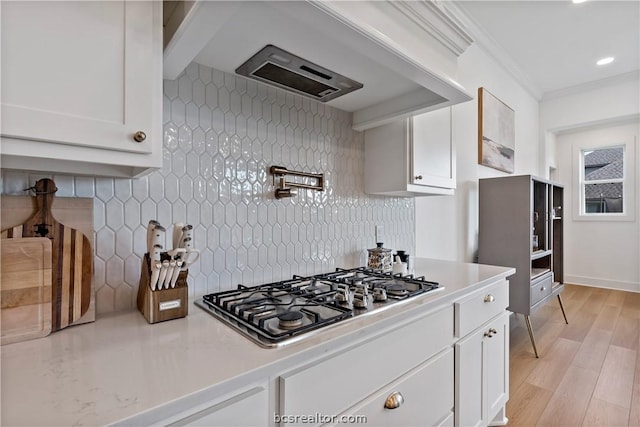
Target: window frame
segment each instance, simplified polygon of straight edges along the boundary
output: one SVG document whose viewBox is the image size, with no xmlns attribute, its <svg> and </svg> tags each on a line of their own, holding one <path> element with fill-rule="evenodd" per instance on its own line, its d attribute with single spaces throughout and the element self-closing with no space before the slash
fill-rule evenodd
<svg viewBox="0 0 640 427">
<path fill-rule="evenodd" d="M 636 164 L 635 150 L 636 142 L 634 137 L 632 140 L 620 140 L 608 143 L 597 142 L 574 144 L 573 149 L 573 157 L 574 171 L 573 175 L 574 187 L 574 200 L 573 219 L 579 221 L 635 221 L 636 191 Z M 623 150 L 623 179 L 616 178 L 604 180 L 585 180 L 584 157 L 585 152 L 601 149 L 616 148 L 621 146 Z M 623 187 L 623 202 L 622 212 L 586 212 L 585 197 L 585 185 L 592 184 L 613 183 L 622 181 Z"/>
<path fill-rule="evenodd" d="M 627 171 L 627 152 L 625 144 L 616 144 L 613 145 L 595 148 L 582 148 L 580 151 L 579 167 L 580 173 L 579 181 L 580 189 L 580 215 L 591 216 L 623 216 L 628 212 L 627 201 L 625 192 Z M 616 148 L 622 148 L 623 168 L 623 174 L 622 178 L 617 178 L 586 181 L 585 168 L 585 156 L 589 153 L 599 150 L 608 149 L 613 149 Z M 586 207 L 586 185 L 603 184 L 608 184 L 610 183 L 621 183 L 623 189 L 622 212 L 587 212 Z"/>
</svg>

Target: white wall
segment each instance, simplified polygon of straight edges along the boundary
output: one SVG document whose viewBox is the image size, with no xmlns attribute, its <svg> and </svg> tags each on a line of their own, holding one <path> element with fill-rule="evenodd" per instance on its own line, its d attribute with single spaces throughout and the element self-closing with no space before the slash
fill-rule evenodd
<svg viewBox="0 0 640 427">
<path fill-rule="evenodd" d="M 573 90 L 565 94 L 557 93 L 551 98 L 542 100 L 540 107 L 541 146 L 544 151 L 546 165 L 556 167 L 555 178 L 565 185 L 565 204 L 572 202 L 573 187 L 570 144 L 588 140 L 600 140 L 605 144 L 626 133 L 638 136 L 638 125 L 640 114 L 640 81 L 638 72 L 627 74 L 592 87 L 583 87 L 581 91 Z M 572 217 L 568 218 L 565 228 L 566 249 L 565 282 L 640 291 L 640 229 L 638 223 L 639 212 L 638 203 L 640 186 L 636 185 L 636 211 L 635 222 L 574 222 Z M 640 162 L 638 158 L 640 150 L 636 143 L 636 171 Z M 636 123 L 630 129 L 621 124 L 630 122 Z"/>
<path fill-rule="evenodd" d="M 557 95 L 549 99 L 543 99 L 540 104 L 540 119 L 541 141 L 547 166 L 556 166 L 555 132 L 583 128 L 626 120 L 632 117 L 637 117 L 640 112 L 640 85 L 639 74 L 636 72 L 627 74 L 602 85 L 593 87 L 586 87 L 582 90 L 562 96 Z"/>
<path fill-rule="evenodd" d="M 240 283 L 250 285 L 291 278 L 292 274 L 307 275 L 330 271 L 335 268 L 362 265 L 367 249 L 375 246 L 375 225 L 384 226 L 387 247 L 412 251 L 414 246 L 414 200 L 364 195 L 364 138 L 362 133 L 351 130 L 352 114 L 231 74 L 192 63 L 177 80 L 164 80 L 164 168 L 142 178 L 126 179 L 79 177 L 60 175 L 51 176 L 59 189 L 58 197 L 93 197 L 96 252 L 94 260 L 94 279 L 98 314 L 135 307 L 142 255 L 145 251 L 145 226 L 151 218 L 168 227 L 177 221 L 194 225 L 194 245 L 203 255 L 190 269 L 188 281 L 190 296 L 230 289 Z M 325 173 L 325 192 L 303 190 L 294 198 L 276 200 L 271 176 L 266 171 L 274 164 L 297 170 Z M 0 171 L 0 194 L 19 194 L 47 174 L 29 174 L 25 172 Z"/>
<path fill-rule="evenodd" d="M 503 172 L 477 164 L 478 105 L 475 99 L 466 103 L 454 106 L 452 119 L 453 139 L 457 153 L 457 188 L 454 196 L 444 196 L 421 198 L 416 198 L 416 255 L 435 258 L 469 262 L 473 261 L 477 248 L 478 222 L 478 178 L 508 175 Z M 477 88 L 484 87 L 515 111 L 515 129 L 516 137 L 515 160 L 515 174 L 541 174 L 538 145 L 538 101 L 477 45 L 472 45 L 459 57 L 457 73 L 455 79 L 477 98 Z"/>
<path fill-rule="evenodd" d="M 587 144 L 607 145 L 636 140 L 636 150 L 637 154 L 637 138 L 640 132 L 640 124 L 636 120 L 631 123 L 602 127 L 556 135 L 558 180 L 565 185 L 565 278 L 565 282 L 626 290 L 640 291 L 640 227 L 638 217 L 638 202 L 640 198 L 638 194 L 637 175 L 635 196 L 633 202 L 635 206 L 635 218 L 631 221 L 574 220 L 574 215 L 578 207 L 578 202 L 574 196 L 578 191 L 573 174 L 578 173 L 573 166 L 578 147 Z M 636 153 L 636 166 L 640 161 Z M 630 163 L 634 159 L 624 159 Z"/>
</svg>

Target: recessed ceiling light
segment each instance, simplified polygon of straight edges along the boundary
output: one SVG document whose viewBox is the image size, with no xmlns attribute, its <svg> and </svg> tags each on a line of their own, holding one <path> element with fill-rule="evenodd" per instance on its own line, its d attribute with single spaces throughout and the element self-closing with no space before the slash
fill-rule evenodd
<svg viewBox="0 0 640 427">
<path fill-rule="evenodd" d="M 572 0 L 572 3 L 577 4 L 582 3 L 588 0 Z"/>
<path fill-rule="evenodd" d="M 597 61 L 596 65 L 605 65 L 610 63 L 614 61 L 614 57 L 606 57 Z"/>
</svg>

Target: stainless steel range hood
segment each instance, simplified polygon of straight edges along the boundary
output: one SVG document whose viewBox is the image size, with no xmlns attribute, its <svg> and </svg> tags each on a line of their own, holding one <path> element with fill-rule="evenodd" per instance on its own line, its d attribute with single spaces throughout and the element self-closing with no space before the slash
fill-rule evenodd
<svg viewBox="0 0 640 427">
<path fill-rule="evenodd" d="M 267 45 L 235 70 L 237 74 L 285 89 L 321 102 L 326 102 L 362 88 L 362 84 L 333 71 L 329 70 L 284 50 L 272 45 Z"/>
<path fill-rule="evenodd" d="M 451 71 L 457 57 L 472 40 L 462 37 L 462 48 L 451 46 L 452 37 L 441 38 L 446 26 L 457 38 L 462 31 L 433 3 L 429 2 L 394 1 L 199 1 L 182 3 L 167 21 L 165 31 L 170 37 L 166 42 L 164 57 L 164 78 L 175 79 L 192 61 L 233 74 L 254 55 L 267 45 L 273 45 L 318 67 L 314 70 L 335 72 L 363 85 L 363 87 L 325 101 L 328 105 L 353 113 L 353 129 L 363 130 L 406 117 L 473 99 L 462 87 L 445 75 L 441 70 Z M 439 20 L 439 27 L 435 32 L 429 19 Z M 335 85 L 328 85 L 325 94 L 330 94 Z"/>
</svg>

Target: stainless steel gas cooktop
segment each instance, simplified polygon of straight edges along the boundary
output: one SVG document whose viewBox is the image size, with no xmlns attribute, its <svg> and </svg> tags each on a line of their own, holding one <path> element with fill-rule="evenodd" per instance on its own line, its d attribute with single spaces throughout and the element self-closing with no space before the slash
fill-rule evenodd
<svg viewBox="0 0 640 427">
<path fill-rule="evenodd" d="M 386 273 L 361 267 L 353 269 L 338 269 L 334 272 L 307 277 L 295 276 L 290 280 L 249 287 L 238 285 L 238 289 L 205 295 L 194 303 L 226 323 L 256 343 L 264 347 L 277 347 L 292 343 L 311 336 L 320 329 L 326 328 L 355 317 L 378 312 L 393 305 L 405 302 L 414 297 L 429 292 L 434 292 L 445 289 L 436 282 L 428 281 L 423 277 Z"/>
</svg>

